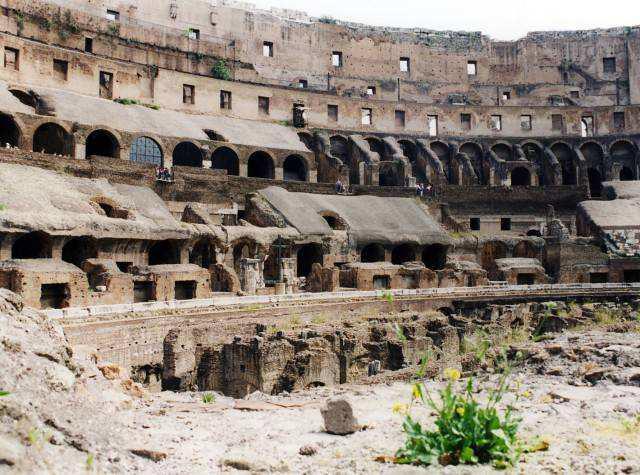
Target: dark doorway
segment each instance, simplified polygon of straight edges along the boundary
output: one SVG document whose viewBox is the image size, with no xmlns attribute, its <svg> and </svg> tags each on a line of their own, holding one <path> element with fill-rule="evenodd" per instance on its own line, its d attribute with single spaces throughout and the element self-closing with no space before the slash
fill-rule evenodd
<svg viewBox="0 0 640 475">
<path fill-rule="evenodd" d="M 154 301 L 154 288 L 152 282 L 143 281 L 134 282 L 134 303 L 140 303 Z"/>
<path fill-rule="evenodd" d="M 414 247 L 410 244 L 402 244 L 395 247 L 392 251 L 392 257 L 391 259 L 393 264 L 399 265 L 407 262 L 411 262 L 415 261 L 416 257 Z"/>
<path fill-rule="evenodd" d="M 422 254 L 422 261 L 426 267 L 432 270 L 441 270 L 445 267 L 446 263 L 447 255 L 447 247 L 443 245 L 439 244 L 432 244 L 434 245 L 424 246 Z"/>
<path fill-rule="evenodd" d="M 385 260 L 385 251 L 383 246 L 379 244 L 373 243 L 364 247 L 361 252 L 361 262 L 365 263 L 384 262 Z"/>
<path fill-rule="evenodd" d="M 67 308 L 69 304 L 68 300 L 70 296 L 69 288 L 67 284 L 41 284 L 40 309 L 58 309 Z"/>
<path fill-rule="evenodd" d="M 178 166 L 202 168 L 203 164 L 203 157 L 201 149 L 191 142 L 180 142 L 174 149 L 172 156 L 174 166 Z"/>
<path fill-rule="evenodd" d="M 602 177 L 599 171 L 593 168 L 588 168 L 588 174 L 589 184 L 591 197 L 600 197 L 602 192 Z"/>
<path fill-rule="evenodd" d="M 194 299 L 196 295 L 196 291 L 197 283 L 194 281 L 175 281 L 175 300 L 190 300 Z"/>
<path fill-rule="evenodd" d="M 391 284 L 390 277 L 386 275 L 378 275 L 373 277 L 373 286 L 374 290 L 386 289 L 390 289 L 391 288 Z"/>
<path fill-rule="evenodd" d="M 632 269 L 628 270 L 624 270 L 624 279 L 625 283 L 639 283 L 640 281 L 640 269 Z"/>
<path fill-rule="evenodd" d="M 119 158 L 120 147 L 117 139 L 113 134 L 105 130 L 95 130 L 87 137 L 86 144 L 86 152 L 85 154 L 86 158 L 93 156 L 99 156 L 115 158 Z"/>
<path fill-rule="evenodd" d="M 608 273 L 604 272 L 600 272 L 596 273 L 589 273 L 590 283 L 597 284 L 601 284 L 608 283 L 609 279 L 608 278 Z"/>
<path fill-rule="evenodd" d="M 180 259 L 178 247 L 175 242 L 167 240 L 168 241 L 160 241 L 152 245 L 149 251 L 149 265 L 180 264 Z"/>
<path fill-rule="evenodd" d="M 42 125 L 35 131 L 33 139 L 33 151 L 49 154 L 65 155 L 70 155 L 70 142 L 69 137 L 64 128 L 57 124 L 53 123 L 47 123 Z"/>
<path fill-rule="evenodd" d="M 214 151 L 211 158 L 212 162 L 212 168 L 219 170 L 226 170 L 228 175 L 239 176 L 239 160 L 237 154 L 231 149 L 227 147 L 220 147 Z"/>
<path fill-rule="evenodd" d="M 293 155 L 286 158 L 283 165 L 283 175 L 285 181 L 307 181 L 307 172 L 305 162 L 303 158 L 297 155 Z"/>
<path fill-rule="evenodd" d="M 310 274 L 313 264 L 317 263 L 322 264 L 323 262 L 323 256 L 322 247 L 318 244 L 306 244 L 299 249 L 297 253 L 297 277 L 306 277 Z"/>
<path fill-rule="evenodd" d="M 274 164 L 272 158 L 265 152 L 259 151 L 254 153 L 249 157 L 248 164 L 248 176 L 251 177 L 261 178 L 274 179 L 275 175 L 274 170 Z"/>
<path fill-rule="evenodd" d="M 623 181 L 632 181 L 635 179 L 635 175 L 631 168 L 625 166 L 624 168 L 623 166 L 620 172 L 620 180 Z"/>
<path fill-rule="evenodd" d="M 512 170 L 511 179 L 511 185 L 514 187 L 524 187 L 531 186 L 531 175 L 528 169 L 522 167 L 518 167 Z"/>
<path fill-rule="evenodd" d="M 535 281 L 535 274 L 521 273 L 517 275 L 517 285 L 534 285 Z"/>
<path fill-rule="evenodd" d="M 21 134 L 19 129 L 15 121 L 11 116 L 4 114 L 0 114 L 0 147 L 3 148 L 7 146 L 7 144 L 12 147 L 18 147 L 20 144 L 20 140 Z"/>
<path fill-rule="evenodd" d="M 62 260 L 68 263 L 72 264 L 81 269 L 82 269 L 83 263 L 88 259 L 97 258 L 97 245 L 94 239 L 87 237 L 73 238 L 65 244 L 62 250 Z"/>
<path fill-rule="evenodd" d="M 208 269 L 215 263 L 215 246 L 209 239 L 202 239 L 195 244 L 189 256 L 189 261 L 191 264 L 195 264 L 203 268 Z"/>
<path fill-rule="evenodd" d="M 22 236 L 15 241 L 12 246 L 12 259 L 32 259 L 51 258 L 52 252 L 52 245 L 49 236 L 40 232 L 34 232 Z"/>
</svg>

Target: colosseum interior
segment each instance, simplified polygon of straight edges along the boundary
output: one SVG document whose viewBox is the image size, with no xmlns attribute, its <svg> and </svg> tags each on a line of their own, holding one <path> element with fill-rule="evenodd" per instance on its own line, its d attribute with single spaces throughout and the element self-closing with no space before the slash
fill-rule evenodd
<svg viewBox="0 0 640 475">
<path fill-rule="evenodd" d="M 27 305 L 71 322 L 67 329 L 71 341 L 93 344 L 123 366 L 141 371 L 144 382 L 169 369 L 166 346 L 182 337 L 170 332 L 190 324 L 167 317 L 162 325 L 141 328 L 125 337 L 89 319 L 91 315 L 194 309 L 206 314 L 220 302 L 244 303 L 294 301 L 338 295 L 346 301 L 372 295 L 473 290 L 479 296 L 511 291 L 524 295 L 540 287 L 625 285 L 640 282 L 640 27 L 568 32 L 533 32 L 516 41 L 495 41 L 480 33 L 370 27 L 286 10 L 261 10 L 242 4 L 196 0 L 99 0 L 5 0 L 0 13 L 3 62 L 0 71 L 0 286 L 19 294 Z M 220 332 L 232 339 L 234 328 Z"/>
</svg>

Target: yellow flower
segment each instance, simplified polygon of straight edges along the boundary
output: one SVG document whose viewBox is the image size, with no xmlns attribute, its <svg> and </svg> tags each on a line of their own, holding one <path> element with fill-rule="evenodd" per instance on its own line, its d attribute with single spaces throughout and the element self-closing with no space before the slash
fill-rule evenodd
<svg viewBox="0 0 640 475">
<path fill-rule="evenodd" d="M 465 412 L 465 411 L 464 407 L 458 407 L 456 410 L 456 411 L 460 416 L 464 416 Z"/>
<path fill-rule="evenodd" d="M 392 405 L 392 412 L 395 414 L 406 414 L 408 411 L 408 404 L 396 403 Z"/>
<path fill-rule="evenodd" d="M 421 397 L 421 392 L 417 384 L 413 386 L 412 395 L 413 393 L 413 399 L 420 399 Z"/>
<path fill-rule="evenodd" d="M 524 390 L 526 391 L 522 392 L 521 396 L 525 398 L 531 398 L 532 394 L 533 393 L 529 390 Z"/>
<path fill-rule="evenodd" d="M 460 371 L 454 368 L 449 368 L 444 370 L 444 376 L 448 379 L 452 381 L 456 381 L 460 379 L 461 375 Z"/>
</svg>

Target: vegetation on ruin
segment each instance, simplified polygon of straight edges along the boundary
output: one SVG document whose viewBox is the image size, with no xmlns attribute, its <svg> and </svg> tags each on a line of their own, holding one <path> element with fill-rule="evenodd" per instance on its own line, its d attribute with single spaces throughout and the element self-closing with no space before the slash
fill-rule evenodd
<svg viewBox="0 0 640 475">
<path fill-rule="evenodd" d="M 436 413 L 435 430 L 429 430 L 407 413 L 404 420 L 403 429 L 407 437 L 404 446 L 396 453 L 396 462 L 401 464 L 432 465 L 438 463 L 442 465 L 477 464 L 491 464 L 498 468 L 505 468 L 515 464 L 523 452 L 518 437 L 520 419 L 515 414 L 513 406 L 508 404 L 503 413 L 497 407 L 509 389 L 508 379 L 510 374 L 507 370 L 501 375 L 496 388 L 490 391 L 488 401 L 483 405 L 473 396 L 476 391 L 473 379 L 468 380 L 464 389 L 460 391 L 457 387 L 460 371 L 447 369 L 448 382 L 445 388 L 438 391 L 438 398 L 434 398 L 424 383 L 419 382 L 413 385 L 413 398 L 420 401 Z"/>
<path fill-rule="evenodd" d="M 205 404 L 210 404 L 215 403 L 216 399 L 215 400 L 215 395 L 211 393 L 206 393 L 202 395 L 202 402 Z"/>
<path fill-rule="evenodd" d="M 337 24 L 337 20 L 330 16 L 324 15 L 319 18 L 319 22 L 321 23 L 330 24 Z"/>
<path fill-rule="evenodd" d="M 117 98 L 113 101 L 119 103 L 119 104 L 126 105 L 138 105 L 149 108 L 155 110 L 159 110 L 160 108 L 161 107 L 156 104 L 144 103 L 135 99 L 127 98 Z"/>
<path fill-rule="evenodd" d="M 70 11 L 66 11 L 63 17 L 59 18 L 58 21 L 59 26 L 58 31 L 58 35 L 63 39 L 67 39 L 70 35 L 74 34 L 78 34 L 81 30 L 78 24 L 75 19 L 72 15 Z"/>
<path fill-rule="evenodd" d="M 10 393 L 6 391 L 0 391 L 0 397 L 2 397 L 10 395 Z"/>
<path fill-rule="evenodd" d="M 212 74 L 215 79 L 223 80 L 227 81 L 231 80 L 231 73 L 229 68 L 225 60 L 219 59 L 214 65 L 211 71 Z"/>
</svg>

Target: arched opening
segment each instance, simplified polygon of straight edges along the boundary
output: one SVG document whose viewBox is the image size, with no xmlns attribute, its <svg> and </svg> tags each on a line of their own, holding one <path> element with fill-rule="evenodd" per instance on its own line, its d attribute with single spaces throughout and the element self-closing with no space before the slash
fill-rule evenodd
<svg viewBox="0 0 640 475">
<path fill-rule="evenodd" d="M 299 139 L 304 143 L 306 148 L 310 151 L 314 152 L 314 139 L 312 135 L 310 133 L 306 132 L 299 132 L 298 135 Z"/>
<path fill-rule="evenodd" d="M 531 229 L 527 231 L 526 235 L 532 237 L 541 237 L 542 235 L 539 229 Z"/>
<path fill-rule="evenodd" d="M 323 264 L 323 257 L 322 246 L 318 244 L 306 244 L 297 251 L 297 277 L 306 277 L 311 273 L 312 265 L 316 263 Z"/>
<path fill-rule="evenodd" d="M 508 248 L 506 244 L 500 241 L 491 241 L 486 243 L 485 243 L 482 249 L 480 260 L 481 265 L 488 273 L 490 279 L 494 281 L 497 277 L 497 268 L 495 263 L 496 259 L 502 259 L 507 257 Z"/>
<path fill-rule="evenodd" d="M 233 264 L 237 275 L 240 275 L 241 265 L 241 261 L 244 259 L 254 259 L 257 257 L 256 246 L 255 242 L 251 241 L 243 240 L 236 243 L 233 248 Z"/>
<path fill-rule="evenodd" d="M 365 139 L 368 143 L 371 151 L 376 153 L 380 156 L 380 160 L 384 160 L 385 153 L 385 149 L 384 144 L 381 140 L 375 137 L 369 137 Z"/>
<path fill-rule="evenodd" d="M 598 144 L 594 142 L 587 142 L 580 147 L 580 150 L 588 164 L 596 165 L 600 166 L 602 164 L 603 156 L 603 152 L 602 147 Z"/>
<path fill-rule="evenodd" d="M 70 155 L 70 142 L 69 135 L 63 127 L 55 123 L 45 123 L 36 129 L 33 139 L 33 151 L 49 154 L 54 154 L 67 156 Z"/>
<path fill-rule="evenodd" d="M 214 243 L 209 239 L 204 238 L 196 242 L 189 254 L 189 261 L 191 264 L 195 264 L 203 268 L 208 269 L 214 264 L 216 263 L 216 249 Z"/>
<path fill-rule="evenodd" d="M 257 151 L 250 156 L 248 162 L 248 176 L 250 177 L 274 179 L 275 175 L 274 170 L 274 162 L 270 155 L 263 151 Z"/>
<path fill-rule="evenodd" d="M 588 168 L 588 176 L 590 193 L 591 197 L 600 197 L 602 192 L 602 176 L 598 170 L 594 168 Z"/>
<path fill-rule="evenodd" d="M 522 150 L 527 160 L 536 166 L 538 178 L 538 185 L 543 186 L 547 185 L 547 171 L 543 157 L 543 153 L 541 148 L 538 144 L 531 142 L 527 142 L 522 145 Z"/>
<path fill-rule="evenodd" d="M 285 181 L 307 181 L 307 169 L 305 160 L 301 156 L 295 155 L 291 155 L 284 160 L 283 167 L 283 176 Z"/>
<path fill-rule="evenodd" d="M 11 253 L 11 259 L 36 259 L 51 258 L 52 254 L 52 245 L 50 237 L 46 234 L 41 232 L 32 232 L 22 236 L 13 242 Z"/>
<path fill-rule="evenodd" d="M 512 151 L 512 147 L 506 144 L 502 143 L 497 143 L 499 144 L 494 145 L 491 150 L 495 153 L 498 158 L 507 161 L 511 161 L 513 152 Z"/>
<path fill-rule="evenodd" d="M 345 164 L 349 156 L 348 149 L 348 140 L 341 136 L 337 135 L 330 138 L 330 152 L 332 156 L 341 159 Z"/>
<path fill-rule="evenodd" d="M 635 175 L 633 171 L 630 167 L 624 166 L 623 166 L 620 171 L 620 180 L 623 181 L 632 181 L 635 179 Z"/>
<path fill-rule="evenodd" d="M 560 142 L 555 144 L 551 148 L 551 150 L 558 160 L 562 169 L 562 185 L 576 185 L 577 183 L 576 171 L 573 156 L 573 152 L 567 144 Z"/>
<path fill-rule="evenodd" d="M 68 263 L 72 264 L 81 269 L 82 269 L 83 263 L 88 259 L 98 258 L 98 247 L 95 239 L 87 237 L 80 237 L 78 238 L 73 238 L 64 245 L 62 249 L 62 260 Z"/>
<path fill-rule="evenodd" d="M 412 262 L 416 260 L 416 256 L 414 246 L 408 243 L 404 243 L 395 247 L 392 251 L 391 259 L 393 264 L 399 265 L 408 262 Z"/>
<path fill-rule="evenodd" d="M 235 151 L 227 147 L 220 147 L 213 152 L 211 159 L 213 169 L 222 170 L 226 170 L 228 175 L 237 176 L 239 175 L 239 158 Z"/>
<path fill-rule="evenodd" d="M 441 244 L 433 244 L 424 247 L 422 253 L 422 261 L 426 267 L 432 270 L 441 270 L 445 267 L 447 258 L 447 247 Z"/>
<path fill-rule="evenodd" d="M 397 169 L 395 162 L 379 162 L 379 186 L 402 186 L 400 175 Z"/>
<path fill-rule="evenodd" d="M 513 169 L 511 173 L 511 186 L 516 187 L 522 187 L 531 186 L 531 176 L 530 172 L 527 168 L 523 167 L 518 167 Z"/>
<path fill-rule="evenodd" d="M 0 148 L 8 147 L 19 147 L 21 137 L 21 133 L 19 128 L 13 117 L 6 114 L 0 114 Z"/>
<path fill-rule="evenodd" d="M 531 243 L 527 241 L 521 241 L 514 247 L 513 254 L 513 258 L 538 258 L 538 252 L 535 246 Z"/>
<path fill-rule="evenodd" d="M 151 246 L 148 253 L 149 266 L 157 265 L 180 264 L 180 255 L 177 243 L 170 240 L 166 240 L 164 241 L 158 241 Z"/>
<path fill-rule="evenodd" d="M 450 155 L 450 150 L 449 146 L 445 143 L 440 141 L 435 141 L 430 144 L 430 148 L 434 154 L 438 157 L 443 167 L 446 176 L 448 180 L 449 184 L 458 184 L 457 179 L 457 175 L 458 174 L 454 173 L 453 164 Z"/>
<path fill-rule="evenodd" d="M 483 153 L 482 149 L 478 144 L 471 142 L 466 142 L 459 149 L 460 153 L 464 153 L 469 158 L 478 178 L 479 185 L 487 185 L 488 181 L 489 171 L 483 162 Z"/>
<path fill-rule="evenodd" d="M 342 231 L 347 229 L 347 225 L 345 221 L 341 217 L 336 214 L 332 212 L 322 212 L 320 214 L 326 222 L 329 227 L 333 230 L 337 230 Z"/>
<path fill-rule="evenodd" d="M 385 260 L 385 251 L 383 246 L 379 244 L 373 243 L 365 246 L 361 251 L 361 262 L 365 263 L 384 262 Z"/>
<path fill-rule="evenodd" d="M 160 146 L 156 141 L 148 137 L 138 137 L 132 142 L 130 156 L 130 160 L 133 162 L 145 164 L 150 164 L 156 166 L 162 166 L 163 154 Z"/>
<path fill-rule="evenodd" d="M 425 170 L 424 164 L 418 163 L 418 154 L 416 145 L 412 141 L 406 140 L 399 140 L 398 143 L 402 150 L 404 156 L 408 159 L 411 164 L 412 170 L 412 175 L 416 178 L 419 183 L 426 183 L 428 180 L 426 175 Z"/>
<path fill-rule="evenodd" d="M 95 130 L 89 134 L 86 140 L 86 150 L 85 157 L 96 156 L 118 158 L 120 154 L 120 146 L 116 137 L 111 132 L 104 130 Z"/>
<path fill-rule="evenodd" d="M 203 155 L 201 149 L 193 143 L 187 141 L 177 144 L 173 151 L 172 157 L 173 161 L 173 166 L 178 166 L 202 168 L 203 164 Z"/>
</svg>

